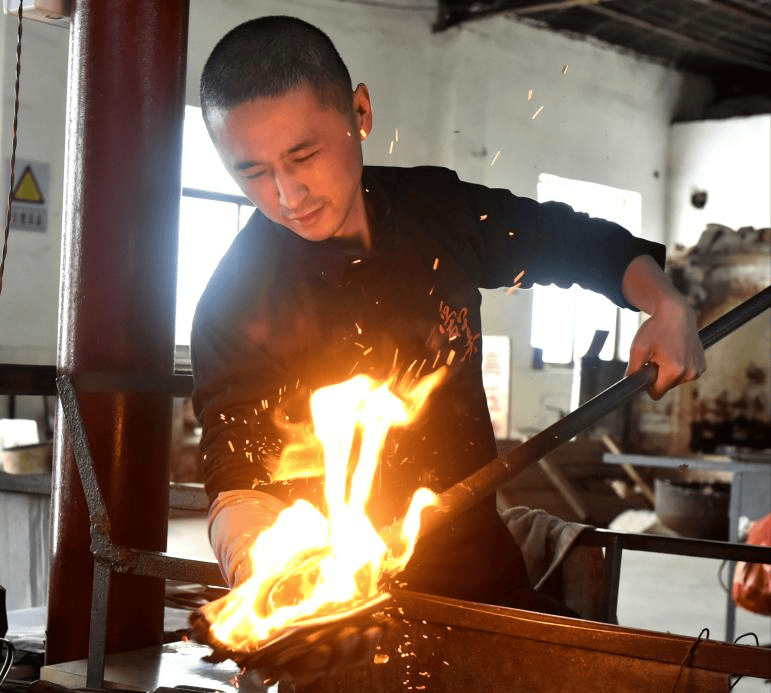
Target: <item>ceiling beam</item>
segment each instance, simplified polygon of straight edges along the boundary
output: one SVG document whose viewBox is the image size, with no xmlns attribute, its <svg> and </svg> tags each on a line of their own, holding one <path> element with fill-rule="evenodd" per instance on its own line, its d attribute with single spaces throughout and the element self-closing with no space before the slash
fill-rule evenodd
<svg viewBox="0 0 771 693">
<path fill-rule="evenodd" d="M 719 48 L 668 28 L 658 26 L 640 18 L 622 13 L 601 5 L 593 3 L 584 6 L 586 9 L 669 38 L 678 42 L 684 43 L 697 50 L 728 62 L 741 64 L 771 73 L 771 64 L 739 55 L 731 51 Z"/>
<path fill-rule="evenodd" d="M 693 1 L 720 12 L 738 17 L 755 24 L 762 24 L 767 27 L 771 27 L 771 17 L 732 5 L 728 5 L 718 0 L 695 0 Z"/>
<path fill-rule="evenodd" d="M 598 4 L 605 0 L 555 0 L 551 2 L 544 2 L 512 8 L 513 13 L 524 16 L 549 11 L 559 11 L 572 8 L 578 6 L 582 6 Z"/>
</svg>

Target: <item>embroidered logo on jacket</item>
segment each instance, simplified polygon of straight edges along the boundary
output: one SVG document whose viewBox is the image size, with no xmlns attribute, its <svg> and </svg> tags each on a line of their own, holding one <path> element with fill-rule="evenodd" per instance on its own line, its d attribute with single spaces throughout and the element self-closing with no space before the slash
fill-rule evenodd
<svg viewBox="0 0 771 693">
<path fill-rule="evenodd" d="M 478 351 L 477 341 L 481 338 L 481 333 L 474 333 L 468 320 L 468 308 L 464 307 L 459 310 L 454 310 L 442 300 L 440 302 L 439 311 L 441 322 L 439 329 L 440 333 L 448 335 L 448 340 L 451 344 L 457 339 L 465 340 L 465 347 L 457 348 L 458 353 L 462 348 L 466 348 L 461 357 L 461 362 L 465 362 L 472 355 Z"/>
</svg>

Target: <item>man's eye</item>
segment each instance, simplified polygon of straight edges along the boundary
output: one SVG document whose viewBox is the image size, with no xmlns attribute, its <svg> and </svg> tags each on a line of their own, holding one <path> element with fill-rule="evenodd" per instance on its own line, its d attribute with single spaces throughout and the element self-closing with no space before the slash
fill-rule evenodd
<svg viewBox="0 0 771 693">
<path fill-rule="evenodd" d="M 314 156 L 317 152 L 314 151 L 306 155 L 299 157 L 298 157 L 293 160 L 297 163 L 300 163 L 308 160 Z"/>
<path fill-rule="evenodd" d="M 259 170 L 254 172 L 247 175 L 246 178 L 249 179 L 255 179 L 261 177 L 266 172 L 262 170 Z"/>
</svg>

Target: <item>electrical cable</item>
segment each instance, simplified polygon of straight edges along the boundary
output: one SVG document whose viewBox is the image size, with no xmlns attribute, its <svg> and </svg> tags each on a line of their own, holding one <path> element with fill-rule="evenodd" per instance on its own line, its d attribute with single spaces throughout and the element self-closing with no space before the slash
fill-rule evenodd
<svg viewBox="0 0 771 693">
<path fill-rule="evenodd" d="M 708 640 L 710 635 L 709 628 L 704 627 L 701 631 L 696 639 L 689 648 L 679 668 L 677 677 L 670 692 L 674 693 L 681 677 L 682 673 L 689 661 L 693 656 L 699 643 L 703 640 Z"/>
<path fill-rule="evenodd" d="M 22 33 L 23 0 L 19 0 L 18 13 L 18 26 L 16 60 L 15 99 L 14 103 L 13 134 L 10 167 L 10 181 L 2 255 L 0 262 L 0 296 L 2 292 L 4 271 L 8 248 L 15 180 L 15 164 L 17 144 L 19 99 Z"/>
<path fill-rule="evenodd" d="M 748 632 L 738 636 L 733 640 L 734 644 L 738 644 L 738 641 L 748 636 L 753 636 L 755 640 L 756 647 L 760 647 L 759 639 L 757 634 L 753 632 Z M 729 691 L 733 690 L 733 689 L 743 677 L 743 675 L 739 675 L 729 686 Z"/>
<path fill-rule="evenodd" d="M 0 644 L 6 647 L 6 658 L 0 667 L 0 685 L 2 685 L 11 669 L 14 663 L 15 647 L 11 641 L 0 637 Z"/>
<path fill-rule="evenodd" d="M 724 581 L 723 573 L 725 568 L 728 563 L 728 560 L 723 560 L 720 565 L 718 569 L 718 573 L 717 575 L 720 586 L 726 594 L 729 590 L 728 583 Z"/>
</svg>

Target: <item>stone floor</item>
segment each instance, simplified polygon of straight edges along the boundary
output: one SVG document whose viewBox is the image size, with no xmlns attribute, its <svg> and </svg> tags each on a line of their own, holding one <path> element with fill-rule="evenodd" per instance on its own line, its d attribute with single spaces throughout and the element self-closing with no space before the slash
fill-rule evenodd
<svg viewBox="0 0 771 693">
<path fill-rule="evenodd" d="M 619 621 L 621 625 L 697 637 L 703 628 L 709 628 L 710 639 L 725 640 L 726 594 L 717 577 L 722 561 L 688 557 L 624 551 L 622 560 L 618 610 Z M 735 635 L 754 632 L 762 645 L 771 646 L 771 617 L 759 616 L 737 607 Z M 771 684 L 755 679 L 742 679 L 732 689 L 734 693 L 771 693 Z M 740 639 L 741 644 L 755 644 L 752 636 Z M 723 569 L 723 582 L 727 575 L 727 569 Z"/>
</svg>

